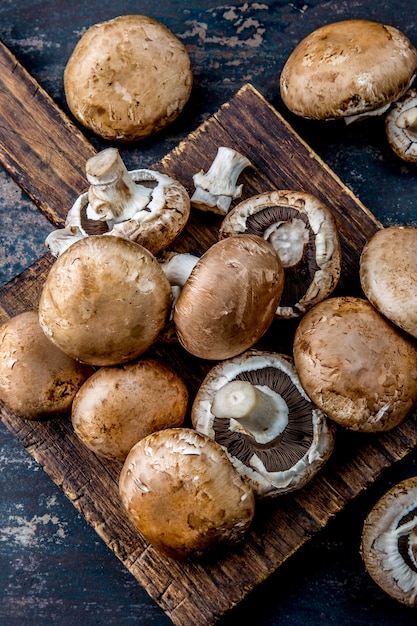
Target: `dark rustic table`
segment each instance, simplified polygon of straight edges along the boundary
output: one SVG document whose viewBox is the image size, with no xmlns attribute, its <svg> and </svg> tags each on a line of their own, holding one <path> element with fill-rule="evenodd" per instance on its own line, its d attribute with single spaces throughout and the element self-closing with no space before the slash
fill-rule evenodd
<svg viewBox="0 0 417 626">
<path fill-rule="evenodd" d="M 417 44 L 415 0 L 385 0 L 264 2 L 226 3 L 203 0 L 182 3 L 176 0 L 75 2 L 56 0 L 2 0 L 0 7 L 0 39 L 66 113 L 62 70 L 81 33 L 90 25 L 124 13 L 145 13 L 163 22 L 184 41 L 192 59 L 195 81 L 191 99 L 180 118 L 164 133 L 122 152 L 128 165 L 146 167 L 160 159 L 245 84 L 250 82 L 272 103 L 383 224 L 417 224 L 415 167 L 399 161 L 388 147 L 381 118 L 348 127 L 342 123 L 320 124 L 293 118 L 280 101 L 278 82 L 283 63 L 300 39 L 324 23 L 350 18 L 368 18 L 398 27 Z M 0 624 L 7 626 L 54 625 L 163 625 L 171 622 L 157 606 L 8 430 L 0 423 Z M 383 474 L 374 485 L 356 499 L 266 581 L 220 621 L 225 626 L 245 621 L 259 626 L 276 625 L 399 626 L 416 625 L 417 613 L 390 600 L 368 577 L 358 552 L 363 519 L 377 499 L 394 483 L 417 472 L 417 457 L 414 451 Z M 7 173 L 0 169 L 0 281 L 3 285 L 45 253 L 44 240 L 51 227 Z M 86 135 L 98 149 L 104 147 L 97 138 Z"/>
</svg>

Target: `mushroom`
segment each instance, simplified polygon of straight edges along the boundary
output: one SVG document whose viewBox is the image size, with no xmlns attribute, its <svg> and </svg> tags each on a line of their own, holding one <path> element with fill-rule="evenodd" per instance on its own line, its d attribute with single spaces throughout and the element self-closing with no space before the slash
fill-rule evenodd
<svg viewBox="0 0 417 626">
<path fill-rule="evenodd" d="M 342 118 L 349 122 L 384 113 L 390 105 L 404 94 L 413 82 L 417 66 L 417 50 L 404 33 L 389 25 L 362 19 L 353 19 L 326 24 L 312 32 L 299 43 L 290 55 L 283 68 L 280 79 L 280 89 L 283 102 L 294 114 L 310 119 L 321 120 Z"/>
<path fill-rule="evenodd" d="M 202 170 L 193 176 L 193 180 L 195 185 L 195 190 L 191 198 L 191 205 L 194 207 L 204 211 L 210 211 L 222 215 L 226 215 L 229 210 L 232 200 L 241 196 L 242 190 L 242 185 L 237 186 L 236 183 L 242 171 L 252 164 L 249 159 L 232 148 L 223 147 L 218 148 L 216 156 L 209 169 L 205 174 Z"/>
<path fill-rule="evenodd" d="M 365 295 L 372 304 L 386 317 L 392 322 L 413 337 L 417 339 L 417 228 L 410 226 L 391 226 L 377 231 L 367 242 L 364 247 L 360 259 L 360 282 Z"/>
<path fill-rule="evenodd" d="M 49 234 L 45 242 L 53 255 L 58 256 L 74 242 L 92 234 L 103 234 L 123 237 L 139 243 L 155 254 L 167 248 L 185 227 L 190 214 L 190 200 L 187 192 L 181 184 L 169 176 L 153 170 L 142 169 L 127 171 L 117 148 L 107 148 L 89 159 L 86 164 L 87 178 L 90 184 L 88 192 L 81 194 L 68 212 L 64 228 L 56 230 Z"/>
<path fill-rule="evenodd" d="M 250 350 L 243 354 L 215 365 L 209 372 L 200 387 L 192 406 L 192 422 L 196 430 L 210 437 L 223 447 L 236 469 L 251 485 L 257 497 L 266 498 L 291 492 L 304 486 L 319 470 L 328 459 L 334 447 L 335 429 L 322 412 L 314 406 L 302 388 L 292 359 L 286 355 L 263 351 Z"/>
<path fill-rule="evenodd" d="M 385 129 L 389 144 L 396 155 L 405 161 L 412 162 L 417 162 L 417 89 L 410 89 L 396 102 L 392 106 L 385 118 Z"/>
<path fill-rule="evenodd" d="M 378 432 L 390 430 L 402 422 L 417 403 L 417 349 L 414 343 L 405 336 L 373 307 L 367 300 L 357 297 L 341 296 L 327 299 L 314 306 L 300 321 L 294 336 L 294 361 L 302 385 L 309 397 L 325 414 L 343 427 L 360 432 Z"/>
<path fill-rule="evenodd" d="M 166 428 L 179 427 L 184 422 L 188 401 L 187 387 L 181 377 L 169 366 L 153 358 L 143 358 L 123 365 L 102 367 L 82 385 L 75 397 L 72 407 L 71 417 L 74 430 L 81 441 L 96 454 L 110 459 L 123 461 L 135 443 L 152 432 Z"/>
<path fill-rule="evenodd" d="M 264 334 L 272 322 L 282 293 L 284 279 L 282 265 L 279 258 L 270 244 L 258 236 L 245 234 L 235 236 L 213 244 L 198 260 L 181 290 L 174 306 L 173 319 L 179 341 L 186 350 L 198 358 L 215 360 L 229 358 L 244 351 L 255 344 Z"/>
<path fill-rule="evenodd" d="M 42 289 L 39 305 L 40 324 L 47 336 L 67 354 L 89 364 L 101 366 L 118 364 L 132 360 L 145 352 L 156 339 L 166 322 L 170 311 L 172 298 L 170 285 L 154 255 L 141 245 L 123 238 L 94 235 L 76 242 L 60 255 L 52 266 Z"/>
<path fill-rule="evenodd" d="M 123 15 L 94 25 L 83 34 L 72 52 L 64 70 L 64 89 L 69 109 L 79 122 L 99 136 L 107 140 L 125 142 L 140 140 L 164 128 L 178 117 L 188 100 L 191 93 L 193 77 L 189 55 L 185 46 L 169 29 L 156 20 L 144 15 Z"/>
<path fill-rule="evenodd" d="M 303 314 L 316 303 L 330 295 L 338 282 L 341 270 L 341 252 L 339 238 L 334 219 L 330 209 L 314 195 L 302 191 L 274 190 L 251 197 L 234 207 L 224 219 L 220 227 L 219 238 L 223 239 L 232 235 L 247 233 L 258 235 L 271 243 L 280 258 L 284 269 L 285 279 L 284 290 L 276 314 L 278 318 L 294 318 Z"/>
<path fill-rule="evenodd" d="M 15 315 L 0 326 L 0 400 L 17 416 L 31 420 L 49 419 L 69 411 L 76 392 L 93 372 L 92 368 L 67 356 L 48 339 L 40 328 L 37 310 L 32 310 Z"/>
<path fill-rule="evenodd" d="M 145 437 L 132 448 L 125 461 L 119 478 L 119 491 L 122 502 L 130 518 L 146 539 L 158 550 L 173 558 L 200 557 L 217 547 L 234 545 L 244 538 L 254 517 L 255 503 L 253 491 L 231 464 L 224 450 L 213 440 L 189 428 L 163 429 Z"/>
<path fill-rule="evenodd" d="M 366 518 L 363 529 L 361 545 L 361 554 L 368 573 L 382 590 L 394 599 L 410 607 L 417 607 L 417 477 L 411 477 L 403 480 L 394 486 L 378 500 Z"/>
</svg>

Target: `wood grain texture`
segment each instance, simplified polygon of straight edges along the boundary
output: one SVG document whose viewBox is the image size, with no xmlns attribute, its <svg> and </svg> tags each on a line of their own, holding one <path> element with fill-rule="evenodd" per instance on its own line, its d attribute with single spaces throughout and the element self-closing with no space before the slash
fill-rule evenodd
<svg viewBox="0 0 417 626">
<path fill-rule="evenodd" d="M 380 436 L 366 436 L 339 430 L 335 452 L 320 474 L 305 487 L 296 493 L 258 504 L 255 520 L 247 539 L 233 550 L 197 561 L 177 562 L 162 556 L 146 543 L 127 518 L 119 501 L 117 487 L 120 464 L 100 459 L 80 444 L 73 430 L 68 416 L 46 422 L 31 422 L 18 418 L 2 407 L 2 421 L 66 495 L 116 555 L 174 623 L 182 626 L 211 624 L 275 570 L 352 499 L 375 480 L 382 470 L 401 458 L 417 444 L 416 417 L 412 416 L 394 431 Z M 341 237 L 344 267 L 339 289 L 344 294 L 358 291 L 358 262 L 363 243 L 381 226 L 342 182 L 293 131 L 285 121 L 250 85 L 246 85 L 211 118 L 154 167 L 177 178 L 192 193 L 192 177 L 195 172 L 208 169 L 220 145 L 234 147 L 247 156 L 253 165 L 241 175 L 245 198 L 273 187 L 305 190 L 315 194 L 332 207 Z M 9 97 L 2 95 L 1 105 L 6 111 L 8 131 L 2 135 L 2 163 L 25 189 L 29 189 L 38 207 L 55 223 L 61 223 L 64 216 L 62 198 L 70 199 L 76 191 L 84 189 L 84 165 L 92 150 L 45 94 L 35 88 L 33 80 L 15 63 L 6 80 Z M 41 288 L 53 260 L 48 254 L 0 290 L 0 316 L 4 319 L 29 308 L 36 308 Z M 25 105 L 12 117 L 10 100 L 36 91 L 37 113 L 31 124 L 39 127 L 38 136 L 54 137 L 54 143 L 71 162 L 66 167 L 66 157 L 51 166 L 43 151 L 25 158 L 27 138 L 36 130 L 29 125 L 22 134 L 19 115 L 26 114 Z M 211 364 L 188 355 L 175 341 L 162 337 L 149 352 L 167 362 L 184 375 L 192 398 Z M 200 254 L 216 241 L 220 218 L 194 211 L 187 227 L 172 248 Z M 258 346 L 275 350 L 290 349 L 293 326 L 276 321 Z M 29 154 L 34 150 L 33 141 L 29 141 Z M 54 186 L 62 184 L 62 189 L 58 195 Z M 11 75 L 20 76 L 14 85 Z"/>
</svg>

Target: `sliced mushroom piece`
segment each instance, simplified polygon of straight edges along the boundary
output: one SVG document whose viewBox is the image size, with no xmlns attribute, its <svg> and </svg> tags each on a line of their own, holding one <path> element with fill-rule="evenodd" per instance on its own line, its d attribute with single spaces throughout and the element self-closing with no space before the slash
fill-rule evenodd
<svg viewBox="0 0 417 626">
<path fill-rule="evenodd" d="M 90 235 L 104 234 L 122 237 L 137 242 L 156 254 L 168 247 L 186 226 L 190 212 L 190 200 L 187 191 L 179 182 L 167 175 L 149 169 L 127 170 L 116 148 L 107 148 L 89 159 L 86 164 L 87 179 L 91 183 L 88 192 L 81 194 L 68 212 L 64 228 L 54 231 L 48 235 L 45 243 L 54 256 L 58 256 L 74 242 Z"/>
<path fill-rule="evenodd" d="M 284 267 L 285 281 L 284 290 L 276 314 L 278 318 L 290 318 L 299 317 L 315 304 L 330 295 L 336 286 L 340 276 L 342 259 L 339 238 L 335 222 L 330 208 L 313 195 L 302 191 L 276 190 L 251 197 L 234 207 L 224 219 L 220 227 L 219 236 L 220 240 L 241 233 L 250 233 L 262 237 L 274 247 Z"/>
<path fill-rule="evenodd" d="M 410 226 L 391 226 L 377 231 L 367 242 L 364 247 L 360 259 L 360 282 L 365 295 L 378 311 L 395 324 L 413 337 L 417 339 L 417 228 Z"/>
<path fill-rule="evenodd" d="M 417 346 L 373 307 L 371 303 L 363 298 L 339 296 L 327 299 L 314 306 L 300 321 L 294 336 L 294 359 L 301 383 L 308 396 L 325 414 L 343 427 L 360 432 L 378 432 L 390 430 L 405 420 L 417 402 Z"/>
<path fill-rule="evenodd" d="M 4 322 L 0 328 L 0 399 L 15 415 L 31 420 L 49 419 L 70 411 L 73 400 L 80 387 L 94 372 L 93 368 L 67 356 L 46 337 L 39 324 L 38 311 L 32 310 L 17 315 Z"/>
<path fill-rule="evenodd" d="M 278 256 L 271 245 L 258 236 L 246 234 L 230 237 L 211 246 L 201 257 L 195 265 L 181 290 L 174 307 L 173 318 L 178 338 L 183 347 L 192 354 L 203 359 L 219 360 L 232 357 L 253 346 L 264 334 L 272 323 L 283 289 L 284 275 L 282 265 Z"/>
<path fill-rule="evenodd" d="M 210 211 L 222 215 L 226 215 L 229 211 L 232 200 L 241 196 L 242 190 L 242 185 L 236 185 L 237 181 L 242 171 L 252 164 L 249 159 L 234 149 L 222 146 L 218 148 L 216 156 L 207 172 L 200 171 L 193 176 L 193 180 L 195 185 L 195 190 L 191 198 L 191 205 L 194 207 L 204 211 Z"/>
<path fill-rule="evenodd" d="M 85 31 L 72 52 L 64 71 L 64 88 L 68 107 L 79 122 L 102 138 L 112 141 L 129 142 L 141 140 L 163 129 L 178 117 L 190 97 L 193 77 L 189 54 L 183 42 L 160 22 L 148 16 L 134 14 L 119 16 L 92 26 Z"/>
<path fill-rule="evenodd" d="M 142 358 L 133 362 L 117 366 L 101 367 L 82 385 L 76 395 L 72 406 L 71 417 L 74 430 L 78 437 L 90 450 L 103 457 L 123 461 L 134 444 L 147 435 L 157 430 L 182 426 L 185 419 L 188 403 L 188 392 L 184 381 L 171 367 L 153 358 Z"/>
<path fill-rule="evenodd" d="M 192 421 L 195 428 L 216 441 L 224 448 L 234 466 L 253 488 L 257 497 L 266 498 L 291 492 L 304 486 L 319 470 L 331 455 L 335 439 L 335 428 L 322 412 L 314 406 L 302 388 L 292 359 L 285 355 L 262 351 L 250 350 L 240 356 L 226 360 L 211 369 L 199 389 L 192 407 Z"/>
<path fill-rule="evenodd" d="M 410 607 L 417 607 L 417 476 L 405 479 L 393 487 L 385 494 L 379 500 L 369 513 L 364 524 L 361 545 L 361 554 L 368 573 L 382 590 L 394 599 Z"/>
<path fill-rule="evenodd" d="M 388 112 L 385 118 L 385 129 L 389 144 L 396 155 L 405 161 L 412 162 L 417 162 L 417 89 L 409 89 L 404 96 L 394 103 Z"/>
<path fill-rule="evenodd" d="M 392 26 L 368 20 L 352 19 L 327 24 L 312 32 L 297 45 L 285 63 L 280 79 L 281 96 L 288 109 L 297 115 L 310 119 L 323 120 L 343 118 L 347 122 L 355 121 L 371 115 L 381 114 L 405 93 L 414 80 L 417 68 L 417 50 L 404 33 Z"/>
<path fill-rule="evenodd" d="M 155 340 L 164 327 L 170 311 L 172 299 L 170 286 L 155 256 L 141 245 L 123 238 L 96 235 L 85 238 L 75 243 L 59 256 L 52 266 L 42 289 L 39 305 L 39 315 L 41 327 L 49 338 L 68 355 L 93 365 L 114 365 L 132 360 L 146 351 Z"/>
<path fill-rule="evenodd" d="M 255 513 L 255 498 L 251 488 L 235 469 L 219 444 L 190 428 L 178 428 L 158 431 L 145 437 L 134 446 L 126 458 L 119 478 L 119 489 L 121 500 L 130 518 L 146 539 L 158 550 L 175 559 L 198 558 L 217 547 L 229 547 L 241 541 L 247 533 Z"/>
</svg>

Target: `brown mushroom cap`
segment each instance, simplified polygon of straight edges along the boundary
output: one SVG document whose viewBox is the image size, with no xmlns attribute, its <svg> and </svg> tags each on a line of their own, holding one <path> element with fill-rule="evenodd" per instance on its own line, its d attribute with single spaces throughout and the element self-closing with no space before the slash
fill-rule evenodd
<svg viewBox="0 0 417 626">
<path fill-rule="evenodd" d="M 218 364 L 210 370 L 199 389 L 192 407 L 192 422 L 197 431 L 209 436 L 223 447 L 236 469 L 250 483 L 257 497 L 264 498 L 291 492 L 304 486 L 319 470 L 328 459 L 334 447 L 335 430 L 324 414 L 312 404 L 301 386 L 292 359 L 284 355 L 262 351 L 250 350 L 243 354 Z M 218 417 L 214 408 L 214 401 L 218 392 L 225 389 L 228 384 L 235 381 L 247 381 L 270 396 L 277 394 L 280 400 L 279 410 L 272 416 L 270 429 L 267 423 L 267 411 L 263 407 L 258 424 L 252 419 L 241 420 L 228 416 Z M 263 438 L 269 429 L 272 435 Z"/>
<path fill-rule="evenodd" d="M 385 128 L 388 141 L 390 146 L 396 155 L 403 160 L 409 162 L 417 162 L 417 89 L 410 89 L 397 101 L 395 102 L 387 113 L 385 119 Z"/>
<path fill-rule="evenodd" d="M 147 435 L 157 430 L 181 426 L 184 422 L 188 400 L 188 393 L 185 383 L 173 369 L 154 359 L 146 358 L 119 366 L 102 367 L 82 385 L 75 398 L 72 407 L 72 422 L 75 432 L 83 443 L 94 452 L 104 457 L 123 461 L 134 444 Z"/>
<path fill-rule="evenodd" d="M 393 226 L 379 230 L 368 240 L 363 249 L 360 260 L 360 279 L 362 288 L 369 301 L 388 319 L 415 338 L 417 338 L 417 228 L 410 226 Z"/>
<path fill-rule="evenodd" d="M 417 66 L 417 50 L 407 37 L 399 30 L 391 26 L 372 21 L 355 19 L 336 22 L 325 25 L 314 31 L 301 41 L 290 55 L 283 68 L 280 80 L 281 96 L 287 107 L 295 114 L 312 119 L 331 119 L 352 116 L 377 110 L 398 99 L 408 89 L 415 75 Z"/>
<path fill-rule="evenodd" d="M 192 429 L 178 428 L 162 430 L 149 435 L 137 443 L 127 456 L 120 475 L 119 486 L 121 500 L 134 524 L 155 548 L 174 558 L 198 557 L 219 544 L 233 544 L 243 539 L 254 516 L 255 506 L 253 491 L 233 467 L 224 451 L 217 443 Z"/>
<path fill-rule="evenodd" d="M 414 343 L 406 338 L 398 329 L 387 320 L 365 299 L 352 297 L 339 297 L 326 299 L 308 311 L 299 323 L 294 340 L 294 361 L 303 387 L 310 398 L 324 413 L 342 426 L 358 431 L 367 432 L 385 431 L 393 428 L 405 419 L 417 401 L 417 349 Z"/>
<path fill-rule="evenodd" d="M 164 128 L 179 115 L 190 96 L 193 78 L 189 55 L 183 43 L 163 24 L 147 16 L 141 15 L 124 15 L 93 25 L 81 36 L 70 57 L 64 71 L 64 89 L 69 108 L 78 121 L 98 135 L 108 140 L 123 141 L 137 141 Z"/>
<path fill-rule="evenodd" d="M 361 554 L 368 572 L 375 582 L 389 595 L 396 600 L 408 606 L 417 607 L 417 477 L 411 477 L 403 480 L 383 495 L 367 516 L 363 529 L 361 547 Z"/>
<path fill-rule="evenodd" d="M 237 235 L 216 243 L 207 250 L 194 267 L 175 304 L 173 318 L 179 340 L 185 349 L 197 357 L 215 360 L 229 358 L 242 352 L 256 343 L 266 331 L 274 318 L 275 312 L 282 294 L 284 278 L 282 265 L 272 246 L 261 238 L 254 235 Z"/>
<path fill-rule="evenodd" d="M 45 282 L 39 302 L 39 314 L 41 327 L 51 340 L 67 354 L 84 362 L 94 365 L 112 365 L 132 360 L 144 352 L 155 340 L 167 321 L 172 299 L 170 286 L 156 258 L 146 249 L 137 243 L 118 237 L 94 235 L 75 242 L 55 261 Z"/>
<path fill-rule="evenodd" d="M 285 275 L 284 290 L 276 314 L 278 318 L 291 318 L 300 316 L 315 304 L 331 294 L 336 286 L 341 273 L 341 249 L 336 225 L 330 209 L 314 195 L 300 191 L 276 190 L 251 197 L 237 205 L 224 219 L 220 227 L 219 238 L 223 238 L 240 233 L 250 233 L 260 236 L 271 243 L 281 260 Z"/>
<path fill-rule="evenodd" d="M 37 311 L 29 311 L 17 315 L 2 324 L 0 328 L 0 400 L 17 416 L 33 420 L 50 418 L 69 411 L 75 394 L 87 378 L 93 373 L 93 369 L 69 357 L 56 347 L 45 335 L 40 328 Z"/>
</svg>

